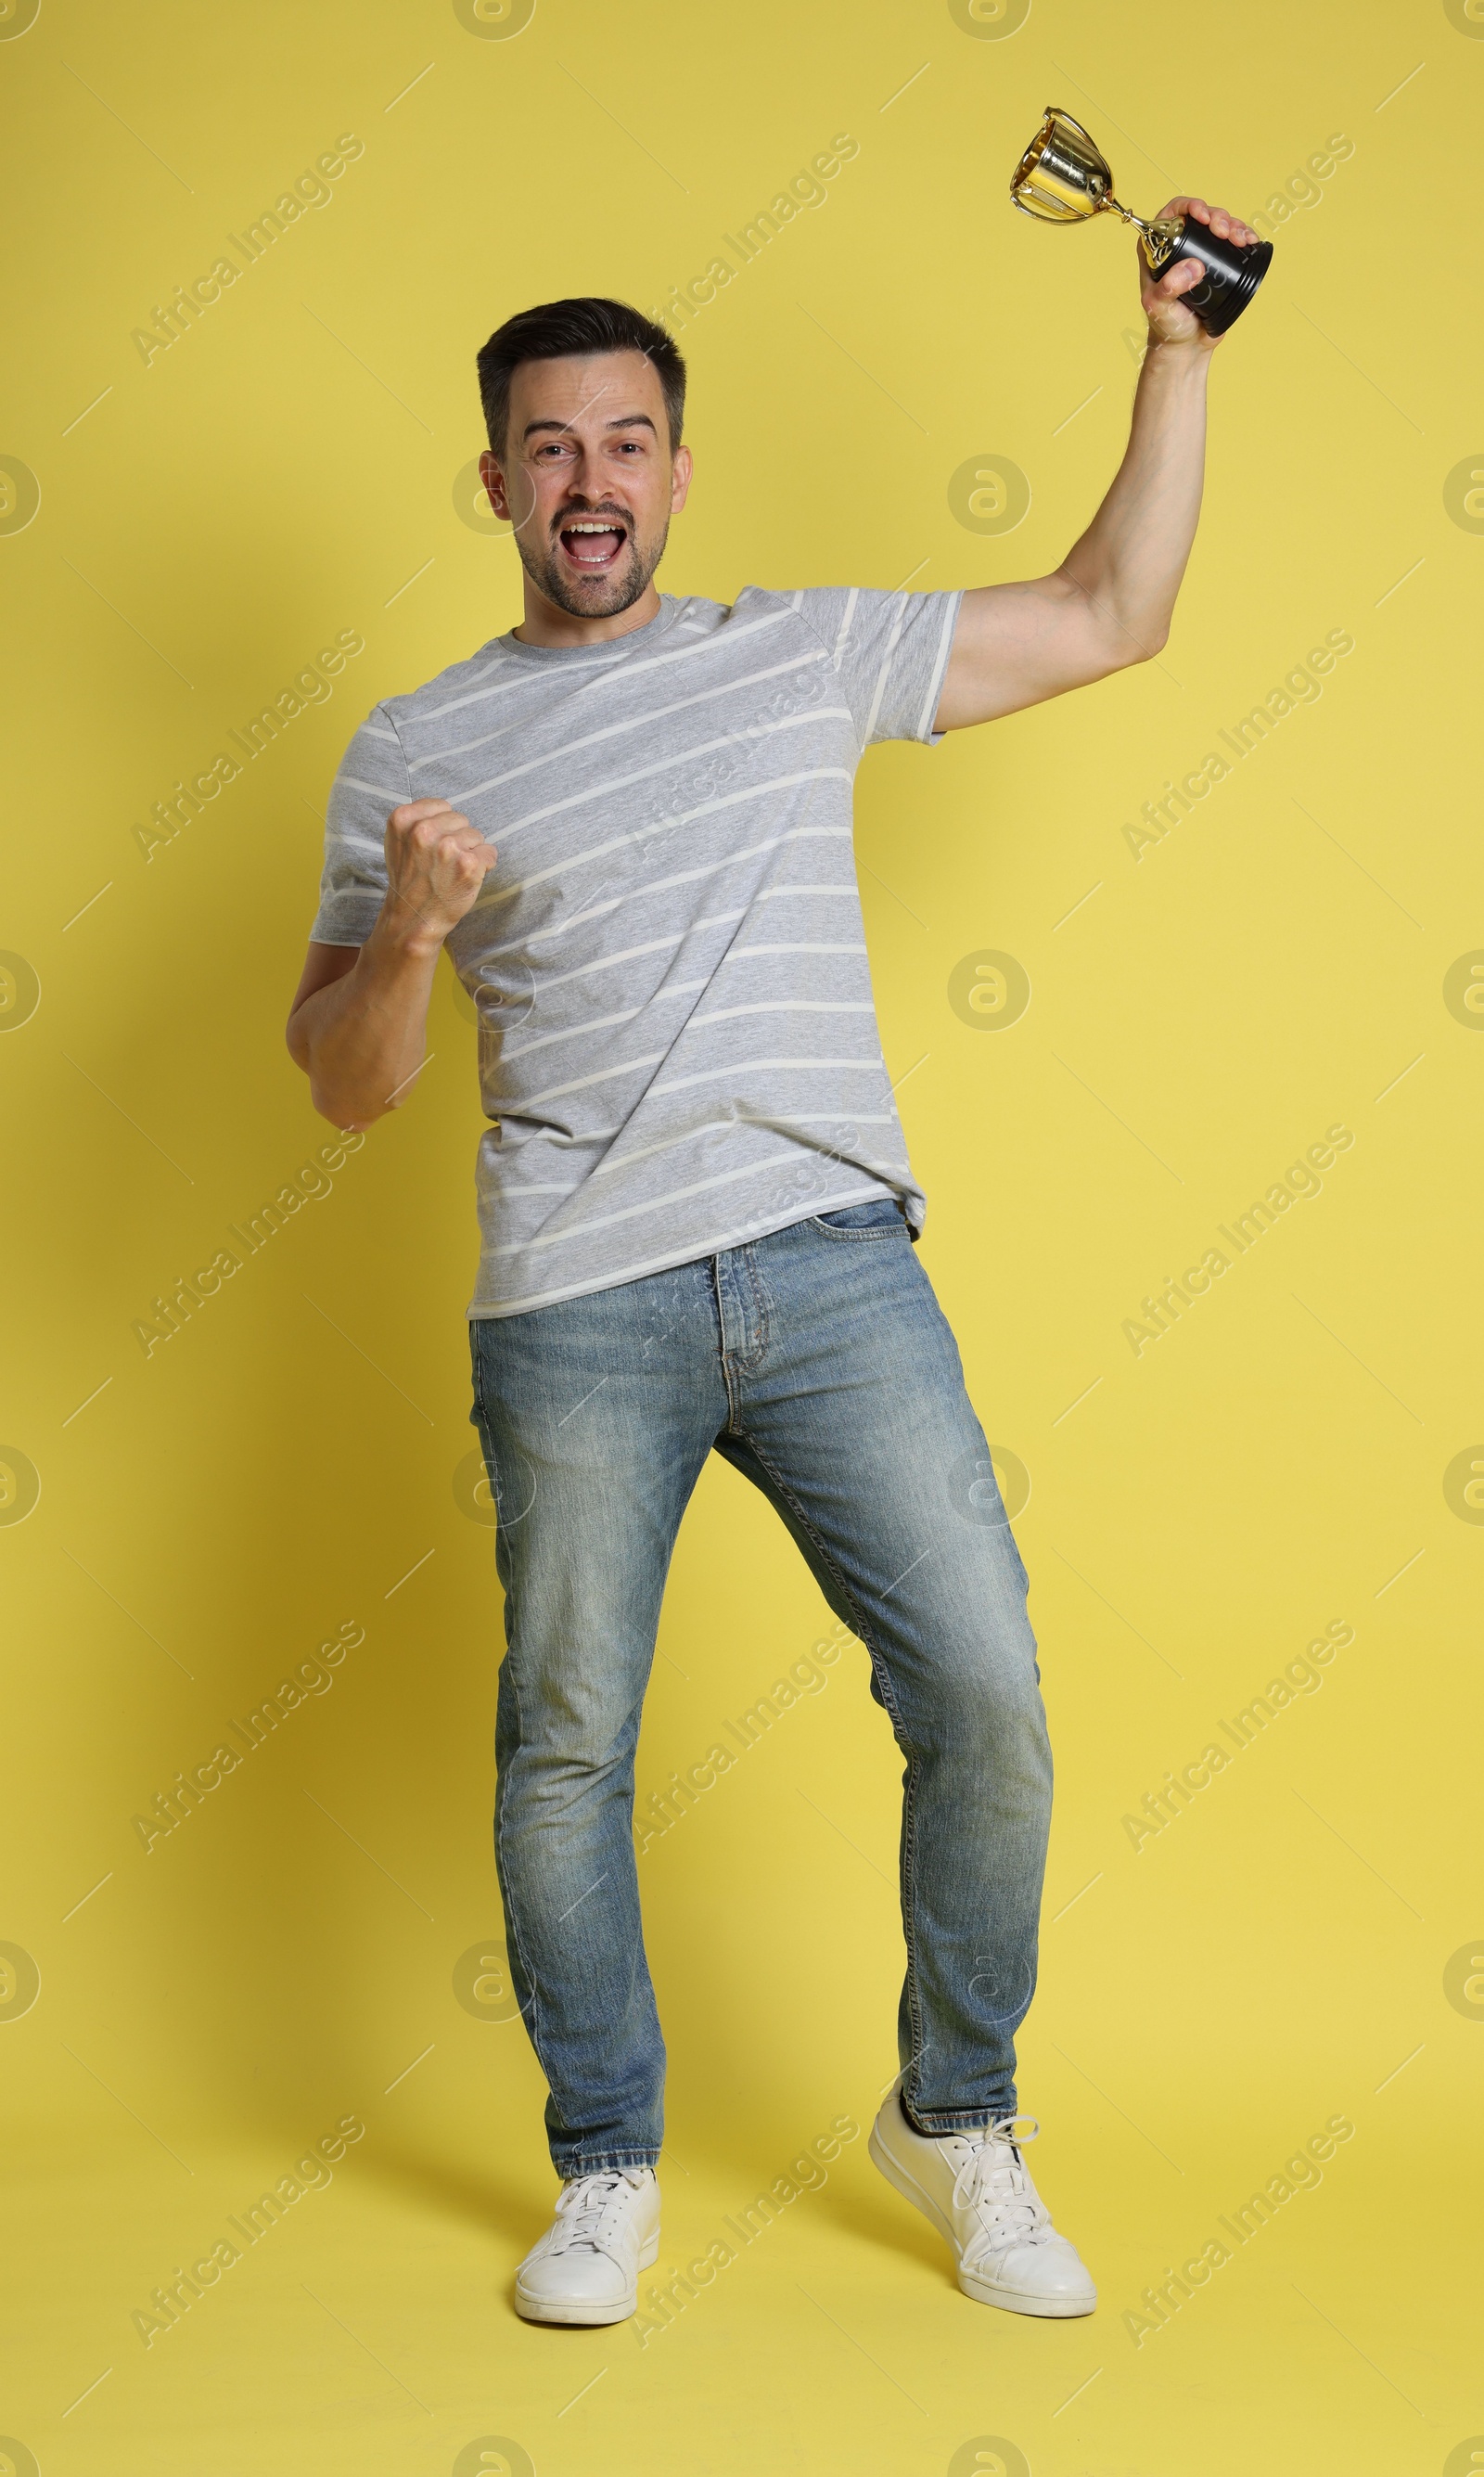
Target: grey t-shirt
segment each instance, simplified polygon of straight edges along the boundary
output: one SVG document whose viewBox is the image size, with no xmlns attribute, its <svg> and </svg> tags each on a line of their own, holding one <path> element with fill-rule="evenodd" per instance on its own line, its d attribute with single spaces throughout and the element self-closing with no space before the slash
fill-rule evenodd
<svg viewBox="0 0 1484 2477">
<path fill-rule="evenodd" d="M 479 1013 L 482 1098 L 491 1124 L 480 1140 L 477 1177 L 482 1253 L 470 1316 L 510 1315 L 638 1278 L 856 1201 L 898 1195 L 915 1237 L 926 1217 L 880 1052 L 853 852 L 853 779 L 865 746 L 887 738 L 936 742 L 932 727 L 962 594 L 835 588 L 780 592 L 747 587 L 732 605 L 665 595 L 654 619 L 618 639 L 576 648 L 540 648 L 502 636 L 417 690 L 381 703 L 352 738 L 331 794 L 315 941 L 357 946 L 369 936 L 385 891 L 384 831 L 391 809 L 412 797 L 446 797 L 499 849 L 479 900 L 445 942 Z"/>
</svg>

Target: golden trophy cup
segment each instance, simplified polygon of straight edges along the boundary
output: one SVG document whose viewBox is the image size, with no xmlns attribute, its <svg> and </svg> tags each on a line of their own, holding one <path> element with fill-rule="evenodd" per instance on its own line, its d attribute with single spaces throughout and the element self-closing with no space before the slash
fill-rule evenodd
<svg viewBox="0 0 1484 2477">
<path fill-rule="evenodd" d="M 1106 212 L 1138 228 L 1146 263 L 1156 278 L 1183 259 L 1198 259 L 1206 269 L 1204 280 L 1178 297 L 1214 336 L 1224 333 L 1251 300 L 1272 260 L 1273 244 L 1262 240 L 1243 246 L 1217 238 L 1206 225 L 1190 216 L 1161 218 L 1149 223 L 1123 206 L 1113 194 L 1111 167 L 1086 131 L 1070 113 L 1049 106 L 1042 126 L 1020 162 L 1009 187 L 1013 204 L 1026 214 L 1051 223 L 1082 222 Z"/>
</svg>

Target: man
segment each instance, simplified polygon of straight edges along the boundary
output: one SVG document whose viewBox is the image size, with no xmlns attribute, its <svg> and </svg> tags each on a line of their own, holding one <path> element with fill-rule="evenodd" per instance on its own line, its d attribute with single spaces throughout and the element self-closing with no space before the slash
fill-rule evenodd
<svg viewBox="0 0 1484 2477">
<path fill-rule="evenodd" d="M 1097 2303 L 1092 2279 L 1039 2200 L 1023 2159 L 1013 2037 L 1032 1996 L 1052 1774 L 1026 1584 L 952 1339 L 913 1249 L 925 1216 L 879 1050 L 851 844 L 853 773 L 874 740 L 935 740 L 1145 660 L 1162 648 L 1199 515 L 1210 338 L 1179 298 L 1202 274 L 1187 261 L 1155 284 L 1140 266 L 1150 334 L 1125 462 L 1090 528 L 1051 576 L 960 592 L 746 588 L 731 606 L 659 594 L 653 578 L 692 475 L 680 430 L 686 372 L 671 337 L 618 302 L 565 300 L 510 318 L 479 354 L 490 503 L 512 523 L 525 574 L 523 621 L 421 688 L 381 703 L 352 739 L 331 798 L 321 901 L 286 1037 L 323 1115 L 361 1129 L 414 1090 L 439 949 L 477 1002 L 485 1132 L 478 1155 L 482 1262 L 469 1312 L 476 1421 L 494 1495 L 507 1644 L 498 1695 L 496 1849 L 513 1988 L 550 2089 L 545 2122 L 562 2188 L 554 2224 L 518 2270 L 515 2304 L 532 2320 L 597 2324 L 626 2317 L 657 2249 L 664 2052 L 642 1942 L 631 1824 L 633 1755 L 667 1568 L 682 1510 L 713 1447 L 770 1498 L 839 1617 L 860 1638 L 905 1764 L 901 1878 L 907 1967 L 897 2026 L 902 2069 L 870 2137 L 876 2164 L 947 2237 L 969 2296 L 1031 2315 L 1080 2315 Z M 1170 204 L 1244 244 L 1253 234 L 1224 212 L 1185 198 Z"/>
</svg>

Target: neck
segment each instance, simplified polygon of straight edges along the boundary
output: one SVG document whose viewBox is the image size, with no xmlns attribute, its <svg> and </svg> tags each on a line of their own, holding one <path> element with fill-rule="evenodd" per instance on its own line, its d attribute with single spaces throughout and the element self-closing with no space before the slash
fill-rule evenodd
<svg viewBox="0 0 1484 2477">
<path fill-rule="evenodd" d="M 569 613 L 548 599 L 527 574 L 525 581 L 523 621 L 511 632 L 516 641 L 539 646 L 571 647 L 605 641 L 626 635 L 654 619 L 660 611 L 660 597 L 652 580 L 637 601 L 619 613 L 588 618 Z"/>
</svg>

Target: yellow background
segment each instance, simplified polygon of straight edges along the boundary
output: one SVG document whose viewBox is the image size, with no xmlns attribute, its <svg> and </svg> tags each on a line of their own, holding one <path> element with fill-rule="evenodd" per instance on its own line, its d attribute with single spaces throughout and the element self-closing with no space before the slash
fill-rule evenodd
<svg viewBox="0 0 1484 2477">
<path fill-rule="evenodd" d="M 41 488 L 25 529 L 1 537 L 10 760 L 3 945 L 39 977 L 0 1049 L 10 1127 L 3 1443 L 40 1477 L 28 1518 L 3 1528 L 9 1642 L 3 1940 L 31 1955 L 41 1992 L 1 2008 L 9 2361 L 0 2447 L 24 2471 L 186 2476 L 766 2468 L 895 2477 L 1344 2469 L 1349 2477 L 1484 2466 L 1478 2287 L 1480 1529 L 1444 1474 L 1472 1446 L 1484 1458 L 1476 1315 L 1481 1019 L 1445 1004 L 1450 964 L 1483 945 L 1475 710 L 1483 539 L 1454 471 L 1483 466 L 1477 327 L 1477 1 L 1135 9 L 1038 0 L 1012 32 L 990 0 L 739 9 L 543 0 L 521 32 L 480 36 L 449 4 L 145 12 L 12 0 L 0 50 L 12 165 L 2 451 Z M 1032 1483 L 1017 1529 L 1030 1572 L 1058 1774 L 1040 1992 L 1022 2038 L 1021 2093 L 1045 2130 L 1030 2155 L 1101 2285 L 1093 2319 L 1057 2326 L 987 2312 L 952 2285 L 945 2251 L 848 2144 L 823 2191 L 804 2196 L 667 2330 L 533 2333 L 512 2318 L 514 2263 L 545 2222 L 542 2083 L 517 2024 L 471 2017 L 454 1999 L 458 1960 L 498 1921 L 487 1814 L 499 1622 L 492 1534 L 456 1494 L 472 1445 L 462 1314 L 473 1280 L 474 1036 L 442 979 L 429 1068 L 406 1111 L 168 1343 L 146 1359 L 131 1333 L 173 1276 L 207 1261 L 327 1136 L 282 1046 L 313 905 L 323 797 L 355 721 L 518 616 L 514 555 L 456 510 L 455 481 L 482 445 L 473 357 L 516 307 L 571 290 L 641 304 L 704 268 L 838 132 L 859 155 L 686 332 L 697 481 L 659 582 L 727 600 L 745 584 L 992 582 L 1051 567 L 1087 520 L 1122 452 L 1138 324 L 1129 238 L 1108 221 L 1075 235 L 1017 218 L 1004 186 L 1049 98 L 1086 118 L 1145 213 L 1182 186 L 1252 215 L 1336 132 L 1355 149 L 1296 210 L 1213 374 L 1208 504 L 1166 655 L 936 751 L 871 755 L 858 792 L 858 854 L 885 1050 L 930 1207 L 924 1257 L 960 1340 L 977 1406 Z M 894 2067 L 898 1762 L 853 1644 L 807 1699 L 641 1864 L 651 1951 L 672 2050 L 662 2267 L 680 2267 L 839 2114 L 865 2126 Z M 686 1517 L 639 1763 L 642 1796 L 833 1628 L 795 1551 L 754 1496 L 719 1464 Z M 147 863 L 132 831 L 340 629 L 365 638 L 327 704 Z M 1355 1630 L 1322 1689 L 1136 1854 L 1122 1820 L 1332 1619 Z M 1200 811 L 1136 864 L 1120 831 L 1331 629 L 1355 651 Z M 146 1855 L 130 1824 L 337 1627 L 366 1635 L 330 1691 Z M 1137 2346 L 1121 2318 L 1333 2114 L 1356 2128 L 1337 2156 L 1168 2326 Z M 365 142 L 310 213 L 148 368 L 130 333 L 347 132 Z M 146 2348 L 130 2322 L 336 2118 L 365 2138 L 179 2325 Z M 1120 1332 L 1335 1122 L 1355 1132 L 1319 1198 L 1300 1205 L 1136 1360 Z M 949 479 L 968 459 L 1008 458 L 1029 478 L 1024 523 L 986 538 L 954 521 Z M 1012 954 L 1033 998 L 1017 1024 L 986 1037 L 952 1011 L 961 957 Z"/>
</svg>

